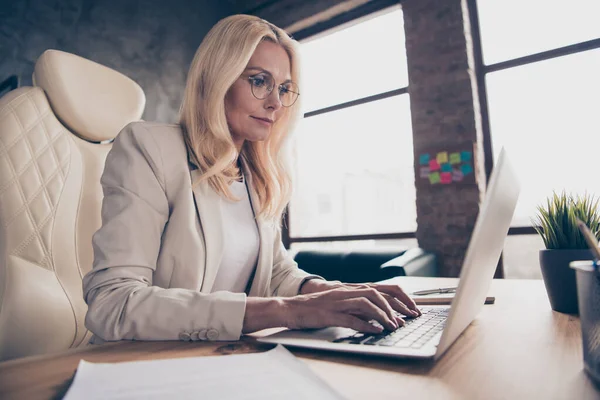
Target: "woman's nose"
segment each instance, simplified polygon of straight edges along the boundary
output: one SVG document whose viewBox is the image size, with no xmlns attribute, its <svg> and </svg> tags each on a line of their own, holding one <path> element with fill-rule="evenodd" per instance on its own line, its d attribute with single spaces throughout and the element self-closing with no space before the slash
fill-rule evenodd
<svg viewBox="0 0 600 400">
<path fill-rule="evenodd" d="M 277 88 L 274 88 L 269 95 L 265 100 L 267 109 L 268 108 L 272 108 L 276 111 L 280 109 L 282 106 L 281 100 Z"/>
</svg>

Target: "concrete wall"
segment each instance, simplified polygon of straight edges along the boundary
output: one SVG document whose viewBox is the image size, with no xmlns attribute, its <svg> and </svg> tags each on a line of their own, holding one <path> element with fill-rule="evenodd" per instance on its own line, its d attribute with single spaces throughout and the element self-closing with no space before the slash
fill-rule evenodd
<svg viewBox="0 0 600 400">
<path fill-rule="evenodd" d="M 120 71 L 137 82 L 145 91 L 147 102 L 143 118 L 147 120 L 166 122 L 176 121 L 188 69 L 196 49 L 207 32 L 218 20 L 232 13 L 228 2 L 203 0 L 0 0 L 0 82 L 13 74 L 20 76 L 21 86 L 30 85 L 34 62 L 45 49 L 58 49 L 79 55 Z"/>
</svg>

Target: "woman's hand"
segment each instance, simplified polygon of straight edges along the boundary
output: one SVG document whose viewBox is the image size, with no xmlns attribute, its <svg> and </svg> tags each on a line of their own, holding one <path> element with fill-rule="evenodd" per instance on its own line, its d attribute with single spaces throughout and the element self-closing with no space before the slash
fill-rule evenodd
<svg viewBox="0 0 600 400">
<path fill-rule="evenodd" d="M 307 294 L 320 292 L 327 291 L 333 289 L 346 287 L 343 283 L 339 281 L 330 281 L 322 279 L 312 278 L 303 282 L 300 288 L 300 294 Z"/>
<path fill-rule="evenodd" d="M 247 297 L 246 302 L 246 310 L 244 318 L 242 331 L 246 333 L 273 327 L 287 327 L 293 329 L 316 328 L 322 328 L 335 326 L 351 328 L 358 331 L 372 333 L 380 333 L 383 329 L 394 330 L 405 323 L 396 315 L 382 293 L 373 288 L 357 288 L 341 287 L 326 291 L 286 298 L 267 298 Z M 380 324 L 372 324 L 372 319 Z"/>
<path fill-rule="evenodd" d="M 350 290 L 357 289 L 364 289 L 371 288 L 375 289 L 382 294 L 392 309 L 404 315 L 414 317 L 422 315 L 414 301 L 403 290 L 399 285 L 374 283 L 356 284 L 351 284 L 334 281 L 328 281 L 320 279 L 312 279 L 302 284 L 301 293 L 303 294 L 319 292 L 339 288 L 345 288 Z"/>
<path fill-rule="evenodd" d="M 374 319 L 384 328 L 388 330 L 394 330 L 403 325 L 404 321 L 395 315 L 391 306 L 382 293 L 373 288 L 360 288 L 340 287 L 329 290 L 282 299 L 284 307 L 285 326 L 292 329 L 319 328 L 334 326 L 351 328 L 358 331 L 372 333 L 380 333 L 383 329 L 369 322 Z"/>
<path fill-rule="evenodd" d="M 351 289 L 362 288 L 373 288 L 382 293 L 384 297 L 392 308 L 396 311 L 404 315 L 413 317 L 420 316 L 421 313 L 413 299 L 405 293 L 403 289 L 399 285 L 374 283 L 367 283 L 365 284 L 345 284 L 343 285 Z"/>
</svg>

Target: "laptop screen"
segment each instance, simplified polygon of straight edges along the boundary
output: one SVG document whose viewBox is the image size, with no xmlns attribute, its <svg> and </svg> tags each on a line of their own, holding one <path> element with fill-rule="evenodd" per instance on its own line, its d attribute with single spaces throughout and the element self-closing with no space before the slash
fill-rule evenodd
<svg viewBox="0 0 600 400">
<path fill-rule="evenodd" d="M 437 359 L 445 352 L 477 315 L 484 303 L 496 269 L 512 219 L 520 191 L 520 185 L 515 171 L 504 149 L 502 149 L 489 181 L 484 200 L 477 218 L 461 270 L 460 279 L 444 331 L 440 340 L 435 357 Z"/>
</svg>

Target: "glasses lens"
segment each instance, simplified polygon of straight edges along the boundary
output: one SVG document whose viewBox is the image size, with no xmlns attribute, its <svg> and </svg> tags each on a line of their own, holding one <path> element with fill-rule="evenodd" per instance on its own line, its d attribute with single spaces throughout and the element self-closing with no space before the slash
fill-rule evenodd
<svg viewBox="0 0 600 400">
<path fill-rule="evenodd" d="M 289 107 L 293 105 L 296 101 L 299 95 L 299 88 L 294 82 L 289 82 L 282 85 L 279 90 L 280 92 L 280 101 L 284 107 Z"/>
<path fill-rule="evenodd" d="M 268 97 L 274 89 L 275 84 L 272 76 L 268 74 L 259 74 L 248 78 L 251 86 L 252 94 L 258 99 L 262 100 Z M 279 86 L 279 95 L 281 103 L 285 107 L 289 107 L 295 103 L 299 95 L 299 88 L 294 82 L 288 82 Z"/>
<path fill-rule="evenodd" d="M 270 75 L 264 75 L 260 74 L 262 75 L 257 75 L 249 78 L 253 95 L 257 98 L 262 100 L 266 98 L 270 94 L 273 89 L 274 84 L 273 79 Z"/>
</svg>

